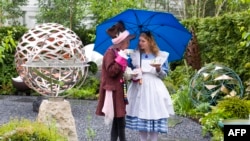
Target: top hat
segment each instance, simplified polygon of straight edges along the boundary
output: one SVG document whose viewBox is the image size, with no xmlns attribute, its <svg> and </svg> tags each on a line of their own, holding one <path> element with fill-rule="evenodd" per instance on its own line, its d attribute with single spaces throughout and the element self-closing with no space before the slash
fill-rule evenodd
<svg viewBox="0 0 250 141">
<path fill-rule="evenodd" d="M 134 38 L 136 36 L 134 35 L 130 35 L 129 31 L 125 29 L 124 23 L 121 21 L 118 22 L 114 25 L 111 27 L 106 31 L 108 35 L 112 38 L 112 43 L 114 44 L 118 44 L 125 40 L 126 39 L 130 40 Z"/>
</svg>

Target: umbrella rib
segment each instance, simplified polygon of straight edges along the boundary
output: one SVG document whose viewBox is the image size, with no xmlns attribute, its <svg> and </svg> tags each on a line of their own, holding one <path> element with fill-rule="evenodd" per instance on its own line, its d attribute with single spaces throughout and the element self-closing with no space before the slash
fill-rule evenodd
<svg viewBox="0 0 250 141">
<path fill-rule="evenodd" d="M 133 11 L 134 17 L 135 15 L 136 21 L 137 21 L 135 25 L 137 25 L 139 30 L 139 33 L 143 30 L 141 29 L 143 24 L 141 24 L 138 16 L 135 12 L 136 11 Z"/>
</svg>

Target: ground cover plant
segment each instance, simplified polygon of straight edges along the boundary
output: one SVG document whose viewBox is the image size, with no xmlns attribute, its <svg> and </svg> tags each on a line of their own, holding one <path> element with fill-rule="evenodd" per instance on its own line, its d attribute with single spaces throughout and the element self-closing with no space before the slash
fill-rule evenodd
<svg viewBox="0 0 250 141">
<path fill-rule="evenodd" d="M 63 141 L 67 141 L 67 138 L 59 134 L 59 133 L 55 125 L 50 125 L 49 127 L 41 123 L 35 121 L 31 121 L 26 119 L 16 119 L 18 118 L 10 120 L 8 123 L 7 123 L 0 126 L 0 140 L 3 141 L 59 141 L 57 140 Z"/>
</svg>

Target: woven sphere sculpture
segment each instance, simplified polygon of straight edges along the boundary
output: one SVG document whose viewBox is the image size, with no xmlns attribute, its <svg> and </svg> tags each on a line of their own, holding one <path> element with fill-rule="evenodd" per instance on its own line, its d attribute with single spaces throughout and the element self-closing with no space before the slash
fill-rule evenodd
<svg viewBox="0 0 250 141">
<path fill-rule="evenodd" d="M 211 63 L 200 69 L 192 78 L 190 82 L 190 89 L 189 94 L 195 105 L 199 105 L 199 104 L 207 102 L 211 105 L 216 105 L 218 101 L 226 97 L 232 97 L 237 96 L 241 98 L 243 97 L 243 86 L 242 82 L 240 78 L 234 71 L 229 68 L 222 65 L 215 64 Z"/>
<path fill-rule="evenodd" d="M 17 71 L 19 75 L 28 86 L 36 91 L 40 94 L 47 96 L 56 97 L 63 92 L 73 87 L 78 84 L 82 83 L 86 77 L 88 71 L 88 67 L 85 55 L 83 51 L 82 52 L 83 45 L 79 37 L 71 30 L 62 26 L 62 25 L 55 23 L 45 23 L 36 26 L 32 29 L 28 30 L 22 37 L 19 42 L 17 46 L 15 57 L 15 62 Z"/>
</svg>

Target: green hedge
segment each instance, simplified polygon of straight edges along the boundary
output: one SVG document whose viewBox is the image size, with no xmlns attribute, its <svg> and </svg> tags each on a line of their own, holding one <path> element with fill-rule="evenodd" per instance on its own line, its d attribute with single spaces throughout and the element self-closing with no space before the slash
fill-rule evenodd
<svg viewBox="0 0 250 141">
<path fill-rule="evenodd" d="M 196 34 L 201 55 L 203 65 L 213 62 L 217 62 L 226 66 L 233 70 L 239 75 L 243 82 L 250 78 L 250 66 L 248 65 L 250 62 L 250 46 L 240 46 L 241 42 L 245 40 L 241 37 L 243 32 L 250 32 L 250 12 L 244 12 L 240 13 L 232 14 L 227 14 L 223 16 L 217 17 L 211 17 L 200 19 L 192 19 L 181 22 L 190 30 L 192 26 Z"/>
</svg>

